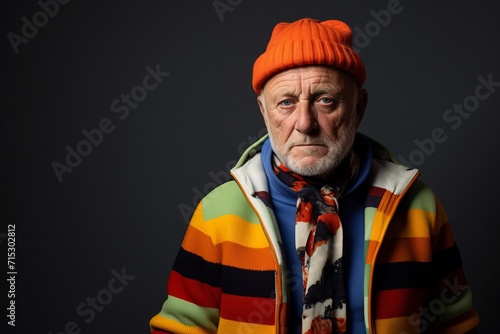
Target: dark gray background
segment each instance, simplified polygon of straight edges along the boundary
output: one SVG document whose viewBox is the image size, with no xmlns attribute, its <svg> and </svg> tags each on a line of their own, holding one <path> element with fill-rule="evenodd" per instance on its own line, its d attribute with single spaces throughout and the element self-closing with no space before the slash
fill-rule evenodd
<svg viewBox="0 0 500 334">
<path fill-rule="evenodd" d="M 16 333 L 61 333 L 68 322 L 74 321 L 83 333 L 147 333 L 149 318 L 159 311 L 165 296 L 165 283 L 187 224 L 178 206 L 192 206 L 199 193 L 211 189 L 216 179 L 224 179 L 228 167 L 263 126 L 250 82 L 253 62 L 264 49 L 274 24 L 309 16 L 322 20 L 336 18 L 362 30 L 375 19 L 371 12 L 386 9 L 390 1 L 355 2 L 351 1 L 231 1 L 233 10 L 224 13 L 222 21 L 210 0 L 202 1 L 118 1 L 97 2 L 71 1 L 60 9 L 16 55 L 6 35 L 11 32 L 21 35 L 22 17 L 32 18 L 41 8 L 37 1 L 2 2 L 2 166 L 1 237 L 2 263 L 7 262 L 6 224 L 16 224 Z M 474 94 L 479 75 L 500 82 L 500 23 L 493 1 L 439 3 L 428 0 L 401 0 L 400 13 L 392 15 L 390 23 L 376 31 L 360 53 L 367 67 L 369 102 L 361 131 L 383 142 L 397 155 L 408 159 L 417 148 L 415 141 L 429 138 L 434 128 L 442 128 L 448 138 L 419 164 L 423 179 L 433 187 L 448 211 L 481 319 L 483 333 L 495 328 L 495 316 L 500 313 L 494 254 L 498 228 L 496 191 L 500 186 L 496 173 L 500 165 L 498 154 L 500 87 L 454 130 L 443 119 L 444 111 Z M 85 138 L 80 131 L 95 129 L 103 118 L 109 118 L 116 128 L 70 173 L 64 174 L 60 184 L 50 164 L 54 161 L 64 163 L 67 145 L 74 147 Z M 122 120 L 110 108 L 111 102 L 142 83 L 146 66 L 156 67 L 171 74 Z M 124 268 L 127 275 L 136 276 L 88 323 L 75 309 L 89 297 L 104 296 L 114 270 L 119 272 Z"/>
</svg>

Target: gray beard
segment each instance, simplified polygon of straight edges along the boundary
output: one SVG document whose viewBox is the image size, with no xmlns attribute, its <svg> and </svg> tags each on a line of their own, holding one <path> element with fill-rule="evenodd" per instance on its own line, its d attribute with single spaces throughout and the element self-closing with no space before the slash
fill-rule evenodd
<svg viewBox="0 0 500 334">
<path fill-rule="evenodd" d="M 289 155 L 283 156 L 276 149 L 276 145 L 272 133 L 269 131 L 270 142 L 274 152 L 280 161 L 293 172 L 304 176 L 325 178 L 332 174 L 334 171 L 340 164 L 352 148 L 356 132 L 355 126 L 350 126 L 349 128 L 345 129 L 337 142 L 333 142 L 329 141 L 326 143 L 331 150 L 328 155 L 321 158 L 314 164 L 305 166 L 292 160 Z"/>
</svg>

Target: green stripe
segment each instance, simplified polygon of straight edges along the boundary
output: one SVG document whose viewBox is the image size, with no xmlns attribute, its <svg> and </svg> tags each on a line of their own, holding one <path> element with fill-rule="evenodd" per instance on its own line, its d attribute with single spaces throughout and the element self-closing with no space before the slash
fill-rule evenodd
<svg viewBox="0 0 500 334">
<path fill-rule="evenodd" d="M 253 224 L 259 224 L 258 216 L 256 214 L 253 210 L 250 204 L 246 205 L 242 205 L 242 203 L 248 202 L 246 198 L 235 181 L 230 181 L 221 185 L 208 194 L 202 201 L 202 207 L 204 219 L 206 221 L 229 214 L 238 216 Z"/>
<path fill-rule="evenodd" d="M 401 206 L 398 210 L 419 209 L 429 212 L 434 213 L 436 210 L 435 196 L 431 189 L 427 185 L 421 181 L 417 179 L 408 191 L 408 194 L 402 199 Z"/>
<path fill-rule="evenodd" d="M 438 318 L 434 320 L 432 325 L 436 324 L 437 325 L 453 319 L 457 317 L 457 316 L 466 312 L 472 308 L 472 295 L 471 290 L 468 286 L 461 290 L 458 295 L 454 295 L 452 290 L 447 289 L 445 298 L 435 299 L 428 303 L 428 313 L 432 315 Z"/>
<path fill-rule="evenodd" d="M 365 232 L 364 239 L 365 237 L 364 248 L 364 257 L 366 261 L 369 242 L 373 224 L 373 220 L 376 212 L 376 208 L 370 207 L 365 207 L 364 214 L 364 223 L 365 227 L 364 234 Z M 368 308 L 369 302 L 368 304 L 369 283 L 370 271 L 371 265 L 366 263 L 365 262 L 364 275 L 364 313 L 365 325 L 367 329 L 367 334 L 369 331 L 369 325 L 370 321 L 368 317 Z"/>
<path fill-rule="evenodd" d="M 219 318 L 219 310 L 214 308 L 205 308 L 172 296 L 169 296 L 163 305 L 161 312 L 159 313 L 161 317 L 167 318 L 188 326 L 200 326 L 207 329 L 211 332 L 216 332 Z"/>
<path fill-rule="evenodd" d="M 373 222 L 377 209 L 372 207 L 365 207 L 365 222 L 364 226 L 365 230 L 364 229 L 365 248 L 365 254 L 366 256 L 368 242 L 370 239 L 371 234 L 373 225 Z"/>
</svg>

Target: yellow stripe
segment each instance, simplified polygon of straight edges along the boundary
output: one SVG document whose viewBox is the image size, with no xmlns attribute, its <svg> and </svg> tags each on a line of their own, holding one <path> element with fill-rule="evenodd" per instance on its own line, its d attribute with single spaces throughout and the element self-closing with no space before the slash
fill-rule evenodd
<svg viewBox="0 0 500 334">
<path fill-rule="evenodd" d="M 232 242 L 223 242 L 214 246 L 209 236 L 190 225 L 186 233 L 186 237 L 181 245 L 185 250 L 197 255 L 209 262 L 217 263 L 238 268 L 256 270 L 274 270 L 275 267 L 270 248 L 267 246 L 264 248 L 248 248 Z"/>
<path fill-rule="evenodd" d="M 419 209 L 411 209 L 405 212 L 400 212 L 396 213 L 386 234 L 385 240 L 395 238 L 405 238 L 403 237 L 414 238 L 419 237 L 424 238 L 432 236 L 434 228 L 431 223 L 435 220 L 435 214 Z"/>
<path fill-rule="evenodd" d="M 415 315 L 415 317 L 406 317 L 408 316 L 403 317 L 384 319 L 379 319 L 375 320 L 375 333 L 409 333 L 407 334 L 419 333 L 420 323 L 418 315 Z"/>
<path fill-rule="evenodd" d="M 171 319 L 165 318 L 159 315 L 155 315 L 150 321 L 150 325 L 151 329 L 156 330 L 165 330 L 169 332 L 176 333 L 204 334 L 208 334 L 207 333 L 206 329 L 194 326 L 188 326 Z"/>
<path fill-rule="evenodd" d="M 200 207 L 194 212 L 191 224 L 192 226 L 210 236 L 214 245 L 224 242 L 233 242 L 249 248 L 261 248 L 270 247 L 261 226 L 258 224 L 253 224 L 245 220 L 238 216 L 229 214 L 225 215 L 206 221 L 203 220 L 203 214 Z"/>
<path fill-rule="evenodd" d="M 276 334 L 276 326 L 270 325 L 265 325 L 253 323 L 242 322 L 229 320 L 221 318 L 219 323 L 218 332 L 221 333 L 247 333 L 270 334 Z"/>
</svg>

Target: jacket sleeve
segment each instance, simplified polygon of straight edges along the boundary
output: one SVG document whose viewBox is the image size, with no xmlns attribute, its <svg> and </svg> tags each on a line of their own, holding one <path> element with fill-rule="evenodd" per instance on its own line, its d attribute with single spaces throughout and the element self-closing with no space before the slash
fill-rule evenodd
<svg viewBox="0 0 500 334">
<path fill-rule="evenodd" d="M 479 323 L 479 317 L 472 304 L 472 296 L 470 287 L 467 282 L 462 264 L 460 253 L 453 237 L 451 228 L 446 214 L 440 202 L 436 199 L 435 221 L 432 242 L 432 260 L 429 295 L 420 313 L 420 332 L 439 333 L 474 333 Z"/>
<path fill-rule="evenodd" d="M 160 312 L 150 320 L 151 333 L 215 333 L 218 328 L 220 296 L 221 291 L 220 284 L 220 264 L 218 252 L 204 223 L 202 208 L 202 202 L 197 207 L 188 228 L 170 274 L 167 289 L 168 296 Z"/>
<path fill-rule="evenodd" d="M 473 332 L 478 324 L 478 316 L 472 305 L 471 290 L 465 277 L 460 254 L 452 234 L 451 227 L 444 209 L 432 190 L 421 181 L 417 179 L 403 196 L 387 228 L 375 260 L 371 299 L 373 333 L 398 333 L 402 334 L 419 333 L 449 333 L 457 334 Z M 379 224 L 372 228 L 376 235 L 383 225 Z M 381 216 L 385 212 L 381 209 Z"/>
</svg>

